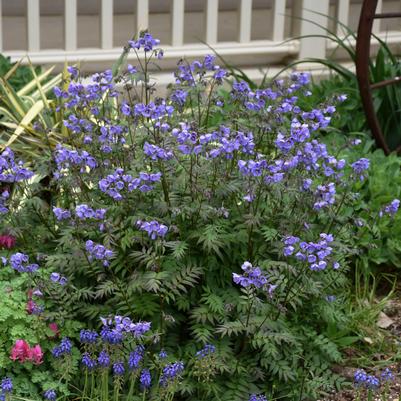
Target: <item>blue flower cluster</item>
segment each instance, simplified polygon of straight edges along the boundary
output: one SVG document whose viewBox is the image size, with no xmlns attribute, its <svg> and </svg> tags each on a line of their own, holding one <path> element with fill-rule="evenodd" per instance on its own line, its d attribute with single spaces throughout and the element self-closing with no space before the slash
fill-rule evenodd
<svg viewBox="0 0 401 401">
<path fill-rule="evenodd" d="M 143 369 L 140 375 L 140 385 L 143 390 L 148 389 L 150 388 L 151 384 L 151 374 L 149 370 L 150 369 Z"/>
<path fill-rule="evenodd" d="M 101 191 L 105 193 L 111 197 L 115 200 L 119 201 L 123 199 L 121 191 L 126 190 L 131 193 L 134 189 L 138 189 L 142 192 L 150 192 L 153 188 L 153 184 L 160 181 L 161 177 L 161 173 L 150 173 L 142 172 L 139 174 L 139 178 L 134 178 L 128 174 L 124 174 L 124 170 L 120 168 L 116 170 L 113 174 L 109 174 L 106 178 L 101 179 L 99 182 L 99 187 Z"/>
<path fill-rule="evenodd" d="M 119 349 L 126 339 L 129 341 L 132 339 L 141 339 L 144 334 L 150 330 L 150 323 L 146 322 L 140 322 L 134 323 L 130 318 L 121 316 L 115 316 L 110 318 L 101 318 L 102 324 L 100 335 L 95 330 L 81 330 L 80 335 L 80 340 L 84 347 L 85 351 L 82 355 L 81 362 L 84 368 L 91 371 L 97 368 L 104 369 L 112 368 L 112 372 L 114 376 L 120 376 L 124 375 L 126 368 L 125 361 L 117 354 L 111 351 Z M 127 363 L 127 367 L 129 371 L 133 372 L 138 370 L 145 355 L 145 348 L 142 344 L 138 344 L 129 354 Z M 95 356 L 94 352 L 97 346 L 102 347 L 97 357 Z"/>
<path fill-rule="evenodd" d="M 108 249 L 104 246 L 103 245 L 94 243 L 92 240 L 87 240 L 85 244 L 85 248 L 89 255 L 89 260 L 91 261 L 94 259 L 102 261 L 104 266 L 106 267 L 110 265 L 110 259 L 113 258 L 114 254 L 112 250 Z"/>
<path fill-rule="evenodd" d="M 57 220 L 60 221 L 65 220 L 71 218 L 71 213 L 69 210 L 63 209 L 59 207 L 53 207 L 53 212 Z"/>
<path fill-rule="evenodd" d="M 89 344 L 96 343 L 97 340 L 99 336 L 97 332 L 93 330 L 82 329 L 80 333 L 80 342 L 82 343 Z"/>
<path fill-rule="evenodd" d="M 30 179 L 34 174 L 33 172 L 23 167 L 23 161 L 16 162 L 14 154 L 11 149 L 7 147 L 3 151 L 0 155 L 0 183 L 8 183 L 19 182 Z M 8 189 L 6 185 L 4 188 L 1 188 L 0 197 L 0 214 L 4 214 L 8 212 L 8 208 L 6 206 L 6 201 L 11 196 Z"/>
<path fill-rule="evenodd" d="M 12 255 L 11 256 L 9 260 L 11 267 L 15 270 L 21 273 L 32 273 L 36 272 L 39 268 L 39 264 L 29 264 L 29 256 L 25 254 L 19 252 Z"/>
<path fill-rule="evenodd" d="M 69 173 L 73 167 L 78 167 L 80 173 L 86 173 L 93 169 L 97 167 L 97 161 L 87 151 L 83 150 L 80 152 L 76 150 L 71 150 L 66 148 L 59 144 L 58 144 L 55 151 L 54 156 L 57 167 L 57 170 L 54 175 L 57 180 Z"/>
<path fill-rule="evenodd" d="M 107 210 L 103 208 L 94 210 L 86 204 L 76 205 L 75 213 L 78 218 L 82 220 L 91 219 L 103 220 L 107 211 Z"/>
<path fill-rule="evenodd" d="M 55 401 L 57 397 L 57 394 L 55 390 L 53 389 L 49 389 L 45 391 L 43 395 L 45 399 L 46 400 L 51 401 Z"/>
<path fill-rule="evenodd" d="M 97 361 L 99 366 L 102 368 L 108 368 L 110 365 L 111 361 L 109 353 L 105 350 L 102 350 L 99 354 Z"/>
<path fill-rule="evenodd" d="M 153 102 L 149 102 L 148 104 L 139 103 L 135 104 L 134 108 L 128 112 L 129 108 L 125 108 L 124 114 L 128 115 L 132 114 L 137 117 L 142 117 L 148 119 L 157 120 L 161 120 L 171 116 L 174 111 L 174 107 L 166 104 L 167 103 L 163 100 L 157 103 Z M 162 128 L 159 124 L 155 126 L 158 126 Z M 167 128 L 165 125 L 164 130 Z"/>
<path fill-rule="evenodd" d="M 103 125 L 100 129 L 100 135 L 96 138 L 100 144 L 100 151 L 107 154 L 112 152 L 116 145 L 121 144 L 119 145 L 124 145 L 126 142 L 125 137 L 122 135 L 126 133 L 126 128 L 120 125 L 113 125 L 107 124 L 109 125 Z M 92 141 L 92 138 L 85 137 L 87 142 Z"/>
<path fill-rule="evenodd" d="M 52 282 L 60 284 L 61 286 L 65 286 L 67 284 L 68 280 L 65 276 L 60 275 L 60 273 L 54 272 L 50 274 L 50 279 Z"/>
<path fill-rule="evenodd" d="M 386 382 L 393 381 L 394 379 L 394 375 L 390 368 L 385 368 L 385 369 L 381 374 L 381 380 L 382 382 Z"/>
<path fill-rule="evenodd" d="M 133 371 L 134 370 L 138 369 L 139 366 L 144 356 L 145 349 L 143 345 L 138 345 L 129 355 L 128 364 L 129 370 Z"/>
<path fill-rule="evenodd" d="M 328 207 L 334 204 L 335 202 L 336 188 L 334 183 L 329 183 L 326 185 L 318 185 L 314 193 L 315 197 L 315 201 L 313 205 L 314 210 L 319 210 L 323 208 Z"/>
<path fill-rule="evenodd" d="M 184 368 L 184 364 L 182 361 L 178 361 L 173 363 L 168 364 L 164 367 L 159 381 L 161 386 L 165 387 L 171 384 L 181 376 L 179 375 L 183 372 Z"/>
<path fill-rule="evenodd" d="M 309 264 L 309 268 L 313 271 L 318 271 L 325 270 L 330 262 L 328 259 L 331 256 L 333 249 L 330 245 L 334 240 L 332 234 L 320 233 L 320 239 L 317 243 L 301 241 L 299 237 L 293 236 L 288 236 L 283 239 L 284 246 L 283 251 L 283 255 L 287 257 L 294 255 L 297 260 L 301 261 L 305 261 Z M 338 262 L 333 262 L 331 266 L 335 269 L 339 268 Z"/>
<path fill-rule="evenodd" d="M 0 400 L 3 399 L 5 399 L 5 395 L 8 394 L 10 394 L 13 390 L 13 384 L 11 378 L 7 377 L 3 377 L 0 384 Z"/>
<path fill-rule="evenodd" d="M 91 356 L 88 352 L 84 352 L 82 356 L 81 361 L 82 364 L 87 370 L 92 371 L 97 367 L 97 361 L 91 357 Z"/>
<path fill-rule="evenodd" d="M 221 84 L 224 78 L 228 75 L 226 70 L 215 64 L 216 57 L 213 55 L 206 55 L 203 61 L 196 60 L 189 64 L 183 61 L 178 64 L 178 69 L 175 73 L 176 83 L 182 85 L 195 86 L 198 81 L 201 81 L 208 71 L 213 73 L 213 77 L 217 84 Z"/>
<path fill-rule="evenodd" d="M 66 337 L 65 337 L 61 340 L 60 344 L 52 349 L 52 354 L 55 358 L 59 358 L 63 356 L 63 355 L 67 355 L 71 354 L 72 348 L 72 343 L 70 339 Z"/>
<path fill-rule="evenodd" d="M 88 120 L 89 119 L 83 118 L 79 118 L 74 114 L 70 114 L 67 120 L 63 120 L 63 122 L 64 126 L 68 128 L 70 130 L 75 134 L 79 134 L 83 132 L 87 133 L 93 131 L 93 123 Z"/>
<path fill-rule="evenodd" d="M 263 274 L 260 268 L 252 265 L 249 261 L 245 261 L 241 267 L 244 273 L 241 275 L 236 273 L 232 273 L 233 279 L 234 282 L 246 288 L 246 287 L 253 286 L 257 288 L 261 288 L 267 285 L 268 281 L 267 276 Z"/>
<path fill-rule="evenodd" d="M 154 161 L 159 160 L 169 160 L 173 158 L 173 154 L 172 151 L 164 149 L 155 145 L 145 142 L 144 147 L 144 154 Z"/>
<path fill-rule="evenodd" d="M 90 77 L 90 83 L 85 85 L 80 82 L 77 82 L 78 75 L 78 71 L 75 69 L 73 74 L 71 74 L 72 79 L 66 92 L 58 87 L 54 87 L 54 94 L 63 104 L 66 109 L 71 109 L 77 106 L 87 107 L 94 116 L 100 115 L 100 111 L 98 106 L 94 106 L 95 103 L 100 101 L 106 92 L 107 92 L 110 97 L 118 96 L 113 83 L 113 75 L 111 70 L 107 70 L 102 73 L 96 73 Z"/>
<path fill-rule="evenodd" d="M 249 401 L 268 401 L 266 397 L 264 395 L 258 394 L 260 395 L 254 394 L 252 394 L 249 399 Z"/>
<path fill-rule="evenodd" d="M 124 362 L 120 361 L 116 361 L 118 362 L 113 363 L 113 375 L 116 376 L 120 376 L 124 375 L 125 371 L 125 369 Z"/>
<path fill-rule="evenodd" d="M 364 387 L 368 389 L 378 389 L 380 386 L 380 380 L 376 377 L 372 375 L 368 375 L 363 369 L 360 369 L 355 372 L 354 377 L 354 382 L 357 387 Z"/>
<path fill-rule="evenodd" d="M 362 182 L 366 177 L 366 172 L 369 168 L 370 162 L 370 160 L 366 158 L 362 158 L 351 164 L 351 166 L 354 172 L 359 178 Z"/>
<path fill-rule="evenodd" d="M 157 46 L 160 44 L 160 40 L 153 37 L 150 33 L 146 32 L 141 35 L 137 40 L 131 40 L 128 42 L 130 47 L 137 50 L 142 49 L 146 52 L 150 52 L 151 51 Z"/>
<path fill-rule="evenodd" d="M 396 214 L 399 208 L 400 204 L 400 200 L 396 199 L 394 199 L 390 204 L 386 205 L 385 206 L 379 213 L 379 216 L 382 217 L 386 214 L 392 217 Z"/>
<path fill-rule="evenodd" d="M 23 161 L 16 162 L 14 154 L 11 149 L 7 147 L 3 151 L 0 156 L 0 182 L 10 183 L 14 182 L 18 182 L 22 181 L 27 180 L 35 174 L 33 172 L 23 167 Z"/>
<path fill-rule="evenodd" d="M 171 101 L 173 102 L 180 107 L 183 107 L 185 104 L 186 100 L 188 96 L 188 91 L 187 91 L 180 89 L 175 89 L 170 96 Z"/>
<path fill-rule="evenodd" d="M 214 353 L 215 353 L 216 349 L 214 345 L 210 344 L 206 344 L 204 347 L 204 348 L 197 352 L 195 356 L 199 359 L 202 359 Z"/>
<path fill-rule="evenodd" d="M 246 133 L 238 131 L 233 131 L 228 127 L 221 125 L 218 131 L 206 134 L 200 136 L 199 141 L 201 145 L 212 144 L 212 149 L 206 153 L 206 156 L 213 159 L 223 155 L 228 159 L 232 159 L 234 152 L 240 152 L 244 154 L 253 154 L 255 146 L 254 139 L 252 132 Z"/>
<path fill-rule="evenodd" d="M 158 237 L 162 238 L 166 235 L 168 231 L 168 227 L 165 225 L 153 220 L 154 221 L 145 222 L 147 221 L 137 220 L 136 224 L 140 230 L 147 232 L 149 237 L 153 240 L 157 239 Z"/>
<path fill-rule="evenodd" d="M 199 144 L 198 138 L 198 134 L 192 129 L 189 124 L 185 123 L 179 123 L 179 128 L 172 129 L 171 134 L 176 140 L 178 144 L 177 149 L 183 154 L 185 155 L 194 154 L 196 155 L 202 152 L 202 145 Z"/>
<path fill-rule="evenodd" d="M 105 330 L 114 333 L 127 334 L 131 334 L 134 338 L 138 338 L 142 337 L 145 333 L 149 331 L 151 327 L 151 322 L 139 322 L 135 323 L 128 317 L 126 317 L 117 315 L 112 318 L 101 318 L 103 326 L 103 330 Z"/>
</svg>

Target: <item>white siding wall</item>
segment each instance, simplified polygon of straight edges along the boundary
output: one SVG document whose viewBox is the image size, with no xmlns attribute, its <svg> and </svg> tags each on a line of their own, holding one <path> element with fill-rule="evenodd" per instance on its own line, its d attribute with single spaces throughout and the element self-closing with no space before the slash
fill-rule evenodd
<svg viewBox="0 0 401 401">
<path fill-rule="evenodd" d="M 33 63 L 57 63 L 82 61 L 83 69 L 92 70 L 109 66 L 120 54 L 122 46 L 140 29 L 149 28 L 152 33 L 161 40 L 161 45 L 165 50 L 166 58 L 161 65 L 164 70 L 170 70 L 181 56 L 198 57 L 211 52 L 205 41 L 229 61 L 242 67 L 257 69 L 262 66 L 280 66 L 290 58 L 323 57 L 334 48 L 323 38 L 303 39 L 299 41 L 298 36 L 325 33 L 316 24 L 328 27 L 342 34 L 341 25 L 321 15 L 326 14 L 355 29 L 358 23 L 361 0 L 0 0 L 0 50 L 16 60 L 28 54 Z M 374 25 L 375 32 L 393 43 L 401 43 L 400 20 L 379 21 Z M 379 7 L 384 12 L 401 11 L 400 0 L 379 0 Z"/>
</svg>

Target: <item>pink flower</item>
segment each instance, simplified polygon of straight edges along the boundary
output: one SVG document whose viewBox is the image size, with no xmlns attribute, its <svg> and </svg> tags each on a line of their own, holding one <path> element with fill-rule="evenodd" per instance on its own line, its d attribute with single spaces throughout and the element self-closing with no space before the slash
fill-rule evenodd
<svg viewBox="0 0 401 401">
<path fill-rule="evenodd" d="M 0 235 L 0 248 L 3 248 L 10 249 L 14 247 L 16 243 L 16 238 L 10 235 L 4 234 L 2 235 Z"/>
<path fill-rule="evenodd" d="M 28 343 L 24 340 L 19 339 L 21 340 L 17 340 L 14 346 L 11 351 L 10 358 L 14 361 L 18 360 L 22 363 L 23 363 L 27 360 L 32 360 L 32 351 Z"/>
<path fill-rule="evenodd" d="M 59 336 L 60 335 L 60 331 L 58 327 L 57 323 L 53 323 L 55 322 L 51 323 L 50 323 L 48 327 L 50 327 L 48 328 L 54 332 L 54 336 L 49 338 L 55 338 Z"/>
<path fill-rule="evenodd" d="M 29 299 L 26 305 L 26 312 L 30 315 L 32 314 L 35 309 L 36 305 L 34 301 L 30 299 Z"/>
<path fill-rule="evenodd" d="M 42 363 L 43 361 L 43 352 L 39 344 L 38 344 L 31 348 L 31 350 L 32 360 L 35 365 L 38 365 Z"/>
</svg>

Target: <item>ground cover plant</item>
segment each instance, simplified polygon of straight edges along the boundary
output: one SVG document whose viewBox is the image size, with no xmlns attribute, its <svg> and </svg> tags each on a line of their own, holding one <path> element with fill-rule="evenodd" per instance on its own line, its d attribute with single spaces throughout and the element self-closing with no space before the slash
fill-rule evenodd
<svg viewBox="0 0 401 401">
<path fill-rule="evenodd" d="M 69 77 L 55 90 L 57 113 L 61 113 L 66 133 L 54 149 L 50 142 L 48 159 L 27 167 L 8 146 L 0 156 L 2 237 L 2 261 L 1 278 L 13 300 L 0 305 L 2 353 L 2 398 L 106 400 L 284 400 L 316 399 L 319 394 L 342 384 L 343 379 L 330 370 L 331 363 L 342 361 L 341 348 L 359 339 L 348 312 L 349 266 L 365 254 L 360 240 L 373 231 L 372 221 L 390 228 L 397 219 L 398 199 L 389 197 L 373 204 L 363 204 L 360 194 L 368 185 L 370 159 L 349 153 L 342 159 L 337 148 L 333 154 L 320 139 L 336 111 L 336 104 L 347 101 L 341 94 L 305 110 L 298 105 L 299 96 L 309 96 L 309 75 L 293 72 L 287 80 L 276 80 L 264 89 L 251 90 L 246 81 L 232 80 L 227 91 L 228 72 L 217 65 L 214 55 L 195 62 L 180 61 L 168 98 L 156 97 L 149 75 L 149 67 L 164 55 L 152 35 L 143 33 L 127 47 L 137 55 L 137 66 L 127 65 L 92 76 L 90 83 L 84 84 L 78 68 L 69 67 Z M 350 137 L 345 146 L 359 147 L 362 141 Z"/>
</svg>

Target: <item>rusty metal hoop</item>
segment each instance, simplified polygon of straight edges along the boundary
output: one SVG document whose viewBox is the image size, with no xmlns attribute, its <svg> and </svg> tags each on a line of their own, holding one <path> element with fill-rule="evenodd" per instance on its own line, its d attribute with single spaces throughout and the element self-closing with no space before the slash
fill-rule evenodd
<svg viewBox="0 0 401 401">
<path fill-rule="evenodd" d="M 374 19 L 395 18 L 401 17 L 401 13 L 384 13 L 376 14 L 378 0 L 364 0 L 362 6 L 358 28 L 356 46 L 356 73 L 362 102 L 368 125 L 378 147 L 382 148 L 385 154 L 389 154 L 390 150 L 388 146 L 379 123 L 374 107 L 372 95 L 372 90 L 380 88 L 397 83 L 401 83 L 401 77 L 397 77 L 372 84 L 370 82 L 369 66 L 370 60 L 370 44 Z"/>
</svg>

